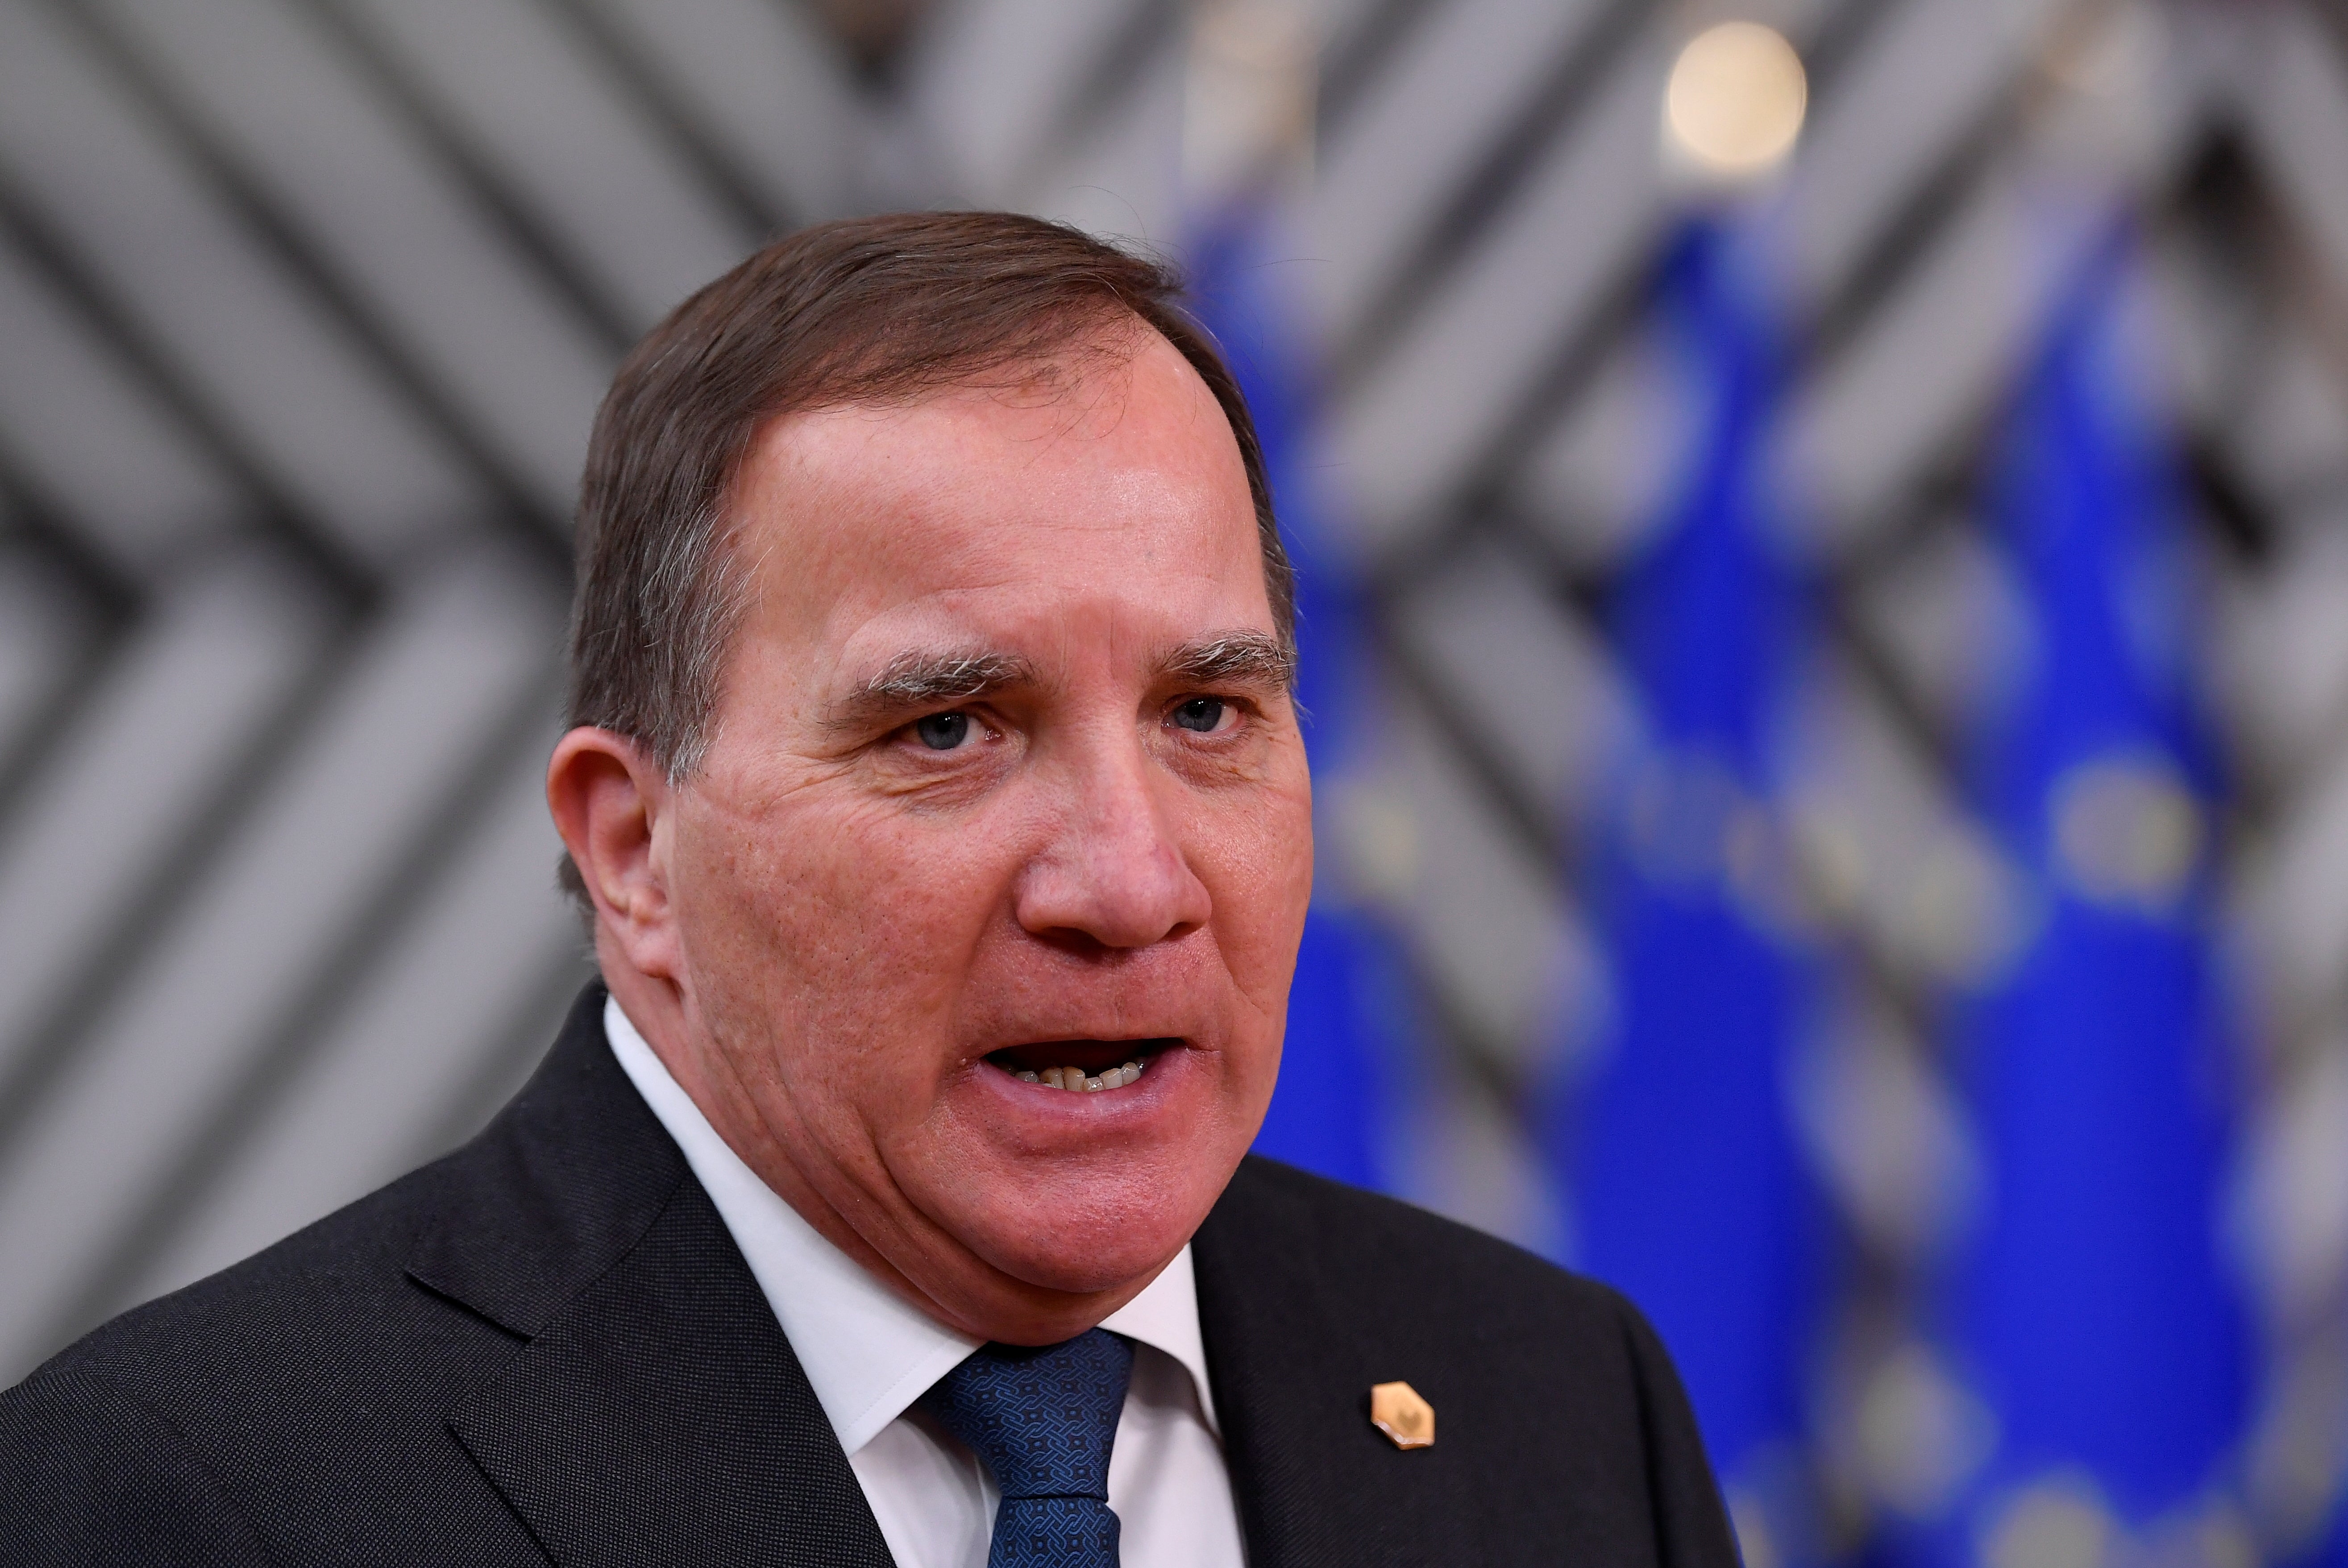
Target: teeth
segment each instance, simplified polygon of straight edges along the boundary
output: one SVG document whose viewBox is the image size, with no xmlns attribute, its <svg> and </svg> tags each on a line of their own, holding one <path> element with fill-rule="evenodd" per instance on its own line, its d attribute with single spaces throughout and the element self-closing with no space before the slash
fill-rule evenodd
<svg viewBox="0 0 2348 1568">
<path fill-rule="evenodd" d="M 1022 1081 L 1076 1091 L 1094 1092 L 1117 1088 L 1138 1081 L 1145 1070 L 1140 1060 L 1133 1060 L 1093 1076 L 1076 1067 L 1047 1067 L 1039 1071 L 1022 1070 L 1013 1074 Z"/>
</svg>

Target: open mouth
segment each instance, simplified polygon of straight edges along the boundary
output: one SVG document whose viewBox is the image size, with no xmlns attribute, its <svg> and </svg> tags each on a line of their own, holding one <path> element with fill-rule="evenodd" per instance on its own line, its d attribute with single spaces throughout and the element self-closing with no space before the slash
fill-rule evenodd
<svg viewBox="0 0 2348 1568">
<path fill-rule="evenodd" d="M 1050 1041 L 1011 1047 L 990 1053 L 986 1061 L 1022 1081 L 1070 1091 L 1097 1092 L 1120 1088 L 1138 1081 L 1159 1054 L 1182 1043 L 1175 1037 L 1121 1040 L 1077 1040 Z"/>
</svg>

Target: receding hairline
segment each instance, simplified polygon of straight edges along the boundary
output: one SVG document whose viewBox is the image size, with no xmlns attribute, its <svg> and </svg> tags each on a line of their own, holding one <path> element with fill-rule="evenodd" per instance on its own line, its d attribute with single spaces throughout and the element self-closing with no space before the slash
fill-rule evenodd
<svg viewBox="0 0 2348 1568">
<path fill-rule="evenodd" d="M 1063 334 L 1039 338 L 1029 352 L 989 357 L 975 365 L 942 367 L 937 375 L 907 378 L 904 384 L 878 391 L 821 396 L 780 405 L 751 423 L 726 473 L 718 496 L 715 542 L 722 550 L 732 548 L 736 502 L 744 474 L 780 426 L 832 414 L 902 411 L 966 395 L 1020 392 L 1056 386 L 1062 395 L 1073 393 L 1097 365 L 1129 367 L 1155 343 L 1165 347 L 1215 414 L 1215 424 L 1230 437 L 1246 484 L 1244 456 L 1227 414 L 1196 364 L 1159 328 L 1119 300 L 1105 298 L 1062 310 Z"/>
<path fill-rule="evenodd" d="M 1280 625 L 1242 446 L 1213 389 L 1181 348 L 1146 319 L 1114 299 L 1101 302 L 1097 323 L 1026 356 L 891 395 L 823 398 L 779 409 L 752 425 L 719 493 L 710 540 L 724 570 L 736 576 L 740 602 L 727 618 L 717 648 L 720 685 L 748 602 L 757 596 L 757 581 L 780 541 L 770 535 L 763 547 L 745 552 L 752 520 L 744 517 L 739 506 L 745 477 L 783 426 L 835 414 L 901 411 L 948 400 L 958 394 L 1008 390 L 1049 383 L 1062 369 L 1076 368 L 1060 391 L 1071 395 L 1092 367 L 1105 363 L 1129 369 L 1154 344 L 1163 347 L 1200 404 L 1195 411 L 1220 436 L 1246 502 L 1253 559 L 1264 574 L 1263 586 L 1275 629 Z M 1293 642 L 1273 634 L 1268 641 L 1285 649 L 1289 686 L 1293 687 Z M 1218 633 L 1226 638 L 1252 634 Z"/>
</svg>

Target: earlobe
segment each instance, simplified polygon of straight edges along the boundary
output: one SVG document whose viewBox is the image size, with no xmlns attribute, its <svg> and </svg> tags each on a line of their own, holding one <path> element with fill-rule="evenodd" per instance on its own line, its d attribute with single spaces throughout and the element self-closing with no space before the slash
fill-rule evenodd
<svg viewBox="0 0 2348 1568">
<path fill-rule="evenodd" d="M 647 948 L 663 945 L 670 920 L 665 870 L 656 846 L 657 831 L 668 803 L 668 780 L 633 741 L 608 730 L 582 726 L 563 735 L 550 760 L 546 787 L 551 814 L 595 907 L 598 925 L 626 949 L 639 968 L 658 968 Z"/>
</svg>

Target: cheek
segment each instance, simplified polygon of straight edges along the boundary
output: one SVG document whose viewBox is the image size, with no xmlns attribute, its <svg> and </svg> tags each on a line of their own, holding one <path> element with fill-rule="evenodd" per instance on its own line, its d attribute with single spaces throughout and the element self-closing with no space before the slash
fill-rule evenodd
<svg viewBox="0 0 2348 1568">
<path fill-rule="evenodd" d="M 1284 1015 L 1285 999 L 1313 886 L 1313 845 L 1309 794 L 1301 788 L 1280 792 L 1268 810 L 1261 798 L 1248 803 L 1246 809 L 1208 815 L 1195 862 L 1212 896 L 1219 947 L 1237 989 L 1277 1024 Z"/>
<path fill-rule="evenodd" d="M 1002 894 L 1004 872 L 982 859 L 994 841 L 985 834 L 945 832 L 883 807 L 807 799 L 756 811 L 708 809 L 680 825 L 676 858 L 680 923 L 695 986 L 714 1014 L 730 1015 L 776 1042 L 777 1068 L 788 1076 L 791 1059 L 808 1059 L 832 1078 L 860 1061 L 871 1071 L 934 1073 L 945 1056 L 940 1051 L 904 1049 L 911 1040 L 943 1040 L 973 957 Z"/>
</svg>

